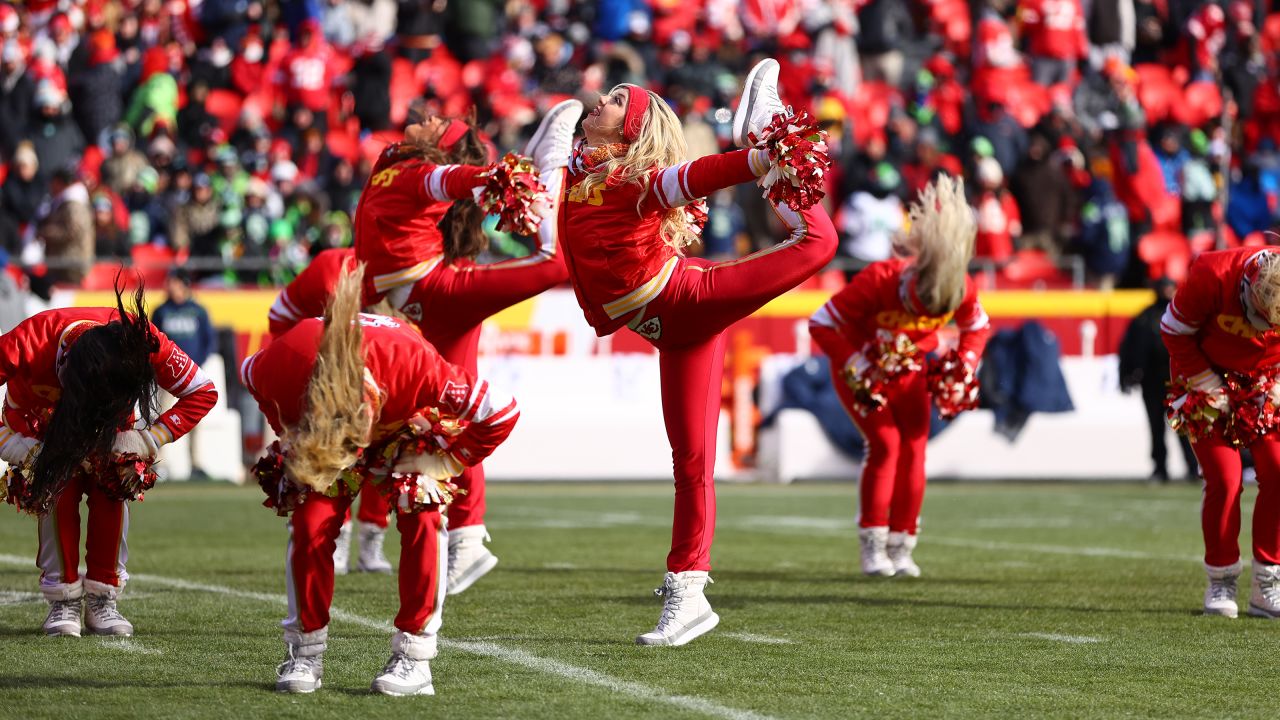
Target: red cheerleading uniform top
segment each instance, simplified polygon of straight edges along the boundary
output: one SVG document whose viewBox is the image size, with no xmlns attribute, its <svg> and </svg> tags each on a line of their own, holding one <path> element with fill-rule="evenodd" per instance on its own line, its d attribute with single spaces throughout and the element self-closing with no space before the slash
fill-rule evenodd
<svg viewBox="0 0 1280 720">
<path fill-rule="evenodd" d="M 897 258 L 873 263 L 859 273 L 812 316 L 809 324 L 811 335 L 832 361 L 833 368 L 843 367 L 851 356 L 875 339 L 877 331 L 884 330 L 906 335 L 922 353 L 932 352 L 938 347 L 937 331 L 954 319 L 960 331 L 959 351 L 962 356 L 977 361 L 991 333 L 989 318 L 979 302 L 973 278 L 966 277 L 964 297 L 955 311 L 936 316 L 927 315 L 916 308 L 914 284 L 908 271 L 912 266 L 912 260 Z"/>
<path fill-rule="evenodd" d="M 354 262 L 355 252 L 353 248 L 338 248 L 322 251 L 280 293 L 269 311 L 269 333 L 273 339 L 290 329 L 302 319 L 322 316 L 329 298 L 343 270 Z"/>
<path fill-rule="evenodd" d="M 477 183 L 476 177 L 488 168 L 458 165 L 437 165 L 417 157 L 401 158 L 398 145 L 391 145 L 379 156 L 360 196 L 354 219 L 355 257 L 366 264 L 366 303 L 372 303 L 387 290 L 419 280 L 437 263 L 443 252 L 443 237 L 437 226 L 454 200 L 470 198 Z"/>
<path fill-rule="evenodd" d="M 367 382 L 376 386 L 380 407 L 374 426 L 372 445 L 392 437 L 413 417 L 435 408 L 443 420 L 456 420 L 467 424 L 462 433 L 452 438 L 448 451 L 465 467 L 480 463 L 510 434 L 520 414 L 514 399 L 491 388 L 489 384 L 441 358 L 433 347 L 412 327 L 387 316 L 360 314 L 359 319 L 363 329 L 363 348 Z M 305 407 L 307 390 L 324 326 L 322 318 L 307 318 L 242 363 L 240 377 L 277 433 L 299 421 Z"/>
<path fill-rule="evenodd" d="M 570 163 L 559 215 L 559 236 L 574 291 L 587 319 L 599 336 L 609 335 L 624 326 L 632 314 L 660 295 L 673 274 L 681 253 L 666 242 L 661 233 L 661 221 L 668 210 L 685 205 L 727 185 L 724 179 L 734 165 L 743 165 L 744 155 L 757 176 L 767 170 L 767 156 L 760 150 L 740 150 L 654 170 L 643 184 L 608 181 L 585 192 L 582 185 L 589 173 L 587 149 L 579 145 Z"/>
<path fill-rule="evenodd" d="M 57 309 L 37 313 L 0 337 L 0 381 L 8 384 L 3 414 L 5 427 L 0 432 L 16 432 L 38 439 L 42 439 L 44 423 L 49 419 L 63 389 L 56 370 L 62 355 L 72 346 L 82 331 L 118 319 L 118 311 L 111 307 Z M 158 386 L 178 398 L 178 402 L 162 414 L 147 430 L 158 444 L 170 443 L 188 433 L 215 405 L 218 395 L 213 383 L 188 356 L 162 332 L 152 324 L 151 330 L 159 341 L 159 349 L 150 355 Z"/>
<path fill-rule="evenodd" d="M 1187 279 L 1166 309 L 1161 322 L 1161 334 L 1169 352 L 1172 377 L 1193 383 L 1207 378 L 1211 373 L 1227 371 L 1251 373 L 1280 364 L 1280 335 L 1243 303 L 1245 273 L 1260 255 L 1269 252 L 1280 252 L 1280 246 L 1263 248 L 1249 247 L 1202 253 L 1190 266 Z"/>
</svg>

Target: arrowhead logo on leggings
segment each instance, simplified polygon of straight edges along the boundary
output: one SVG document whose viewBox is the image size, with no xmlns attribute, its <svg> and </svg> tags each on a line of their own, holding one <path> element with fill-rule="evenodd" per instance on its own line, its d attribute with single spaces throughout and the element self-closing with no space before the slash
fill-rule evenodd
<svg viewBox="0 0 1280 720">
<path fill-rule="evenodd" d="M 638 334 L 649 339 L 655 340 L 660 339 L 662 332 L 662 326 L 660 318 L 656 316 L 645 321 L 633 330 Z"/>
</svg>

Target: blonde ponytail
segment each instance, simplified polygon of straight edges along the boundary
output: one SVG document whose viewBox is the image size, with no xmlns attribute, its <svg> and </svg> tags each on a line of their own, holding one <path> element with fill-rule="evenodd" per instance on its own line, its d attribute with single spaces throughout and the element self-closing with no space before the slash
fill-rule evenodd
<svg viewBox="0 0 1280 720">
<path fill-rule="evenodd" d="M 294 480 L 316 491 L 325 492 L 342 471 L 356 462 L 359 450 L 370 443 L 370 409 L 364 397 L 364 364 L 362 346 L 362 329 L 358 317 L 364 266 L 360 264 L 354 269 L 344 270 L 335 287 L 324 315 L 324 329 L 307 389 L 306 406 L 298 424 L 283 437 L 289 449 L 285 468 Z"/>
<path fill-rule="evenodd" d="M 935 316 L 950 313 L 958 307 L 964 296 L 968 266 L 975 249 L 976 223 L 974 215 L 966 199 L 962 180 L 941 174 L 936 180 L 925 187 L 909 210 L 910 228 L 907 245 L 915 253 L 916 294 L 923 306 L 922 311 Z"/>
</svg>

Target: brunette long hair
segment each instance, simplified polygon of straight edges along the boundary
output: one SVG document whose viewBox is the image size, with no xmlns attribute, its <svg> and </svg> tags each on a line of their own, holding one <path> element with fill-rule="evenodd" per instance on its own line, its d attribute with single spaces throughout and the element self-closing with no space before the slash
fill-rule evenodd
<svg viewBox="0 0 1280 720">
<path fill-rule="evenodd" d="M 139 285 L 131 299 L 132 308 L 126 311 L 119 274 L 115 286 L 117 319 L 85 331 L 74 343 L 65 349 L 59 363 L 58 374 L 62 390 L 44 433 L 42 447 L 33 464 L 31 481 L 38 499 L 56 499 L 86 458 L 109 455 L 116 433 L 127 425 L 136 406 L 140 420 L 149 425 L 155 420 L 157 383 L 151 356 L 159 350 L 159 340 L 147 315 L 143 288 Z"/>
<path fill-rule="evenodd" d="M 488 248 L 488 238 L 482 227 L 484 214 L 472 199 L 464 199 L 453 202 L 438 226 L 444 238 L 444 249 L 445 263 L 462 258 L 471 259 Z M 416 157 L 435 164 L 486 165 L 489 161 L 489 151 L 476 128 L 476 117 L 474 107 L 467 116 L 459 119 L 468 125 L 466 133 L 446 151 L 435 144 L 403 142 L 400 151 L 407 157 Z M 419 117 L 413 117 L 410 122 L 420 122 Z"/>
</svg>

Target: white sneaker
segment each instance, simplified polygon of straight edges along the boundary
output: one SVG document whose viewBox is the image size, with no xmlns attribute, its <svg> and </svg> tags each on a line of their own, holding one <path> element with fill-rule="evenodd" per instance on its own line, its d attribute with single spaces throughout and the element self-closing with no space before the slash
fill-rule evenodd
<svg viewBox="0 0 1280 720">
<path fill-rule="evenodd" d="M 706 571 L 687 571 L 679 573 L 666 572 L 663 586 L 655 590 L 655 594 L 666 597 L 663 609 L 655 629 L 636 637 L 636 644 L 654 646 L 681 646 L 712 630 L 718 625 L 719 617 L 712 609 L 704 593 L 706 585 L 712 581 Z"/>
<path fill-rule="evenodd" d="M 65 600 L 50 601 L 50 609 L 42 628 L 48 637 L 64 636 L 80 637 L 82 629 L 81 620 L 81 598 Z"/>
<path fill-rule="evenodd" d="M 1229 566 L 1215 566 L 1205 565 L 1208 578 L 1208 586 L 1204 595 L 1204 614 L 1234 618 L 1238 617 L 1237 590 L 1237 581 L 1242 569 L 1242 563 L 1238 561 L 1234 564 Z"/>
<path fill-rule="evenodd" d="M 460 594 L 495 567 L 499 559 L 483 544 L 489 537 L 483 524 L 464 527 L 449 531 L 447 586 L 447 594 L 452 595 Z"/>
<path fill-rule="evenodd" d="M 779 63 L 775 59 L 768 58 L 755 65 L 748 75 L 733 120 L 733 141 L 740 148 L 754 147 L 748 136 L 753 133 L 758 134 L 762 128 L 770 122 L 775 115 L 785 112 L 785 107 L 781 101 L 777 86 L 780 69 Z"/>
<path fill-rule="evenodd" d="M 392 566 L 385 558 L 383 548 L 387 529 L 376 525 L 362 523 L 360 527 L 359 540 L 360 545 L 357 562 L 357 569 L 361 572 L 392 573 Z"/>
<path fill-rule="evenodd" d="M 894 565 L 887 553 L 889 535 L 888 526 L 860 528 L 858 533 L 860 545 L 861 563 L 861 571 L 868 576 L 884 577 L 894 576 L 895 572 Z"/>
<path fill-rule="evenodd" d="M 85 599 L 85 615 L 86 625 L 90 633 L 97 635 L 107 635 L 128 637 L 134 635 L 134 627 L 118 610 L 117 605 L 118 589 L 112 588 L 114 592 L 106 593 L 99 593 L 91 591 L 86 592 Z"/>
<path fill-rule="evenodd" d="M 350 551 L 350 547 L 353 531 L 352 522 L 348 521 L 343 524 L 337 538 L 333 557 L 334 561 L 334 571 L 336 575 L 345 575 L 349 573 Z"/>
<path fill-rule="evenodd" d="M 887 540 L 886 553 L 892 565 L 895 576 L 916 577 L 921 577 L 921 570 L 914 561 L 912 555 L 917 543 L 917 536 L 903 532 L 890 532 Z"/>
<path fill-rule="evenodd" d="M 323 654 L 327 646 L 327 628 L 308 633 L 298 633 L 286 630 L 285 635 L 287 650 L 286 658 L 277 668 L 276 691 L 284 693 L 310 693 L 322 687 L 323 665 Z"/>
<path fill-rule="evenodd" d="M 434 689 L 428 661 L 436 656 L 436 637 L 432 635 L 412 635 L 398 630 L 392 637 L 392 655 L 384 667 L 382 673 L 373 680 L 371 687 L 373 691 L 392 696 L 434 695 Z"/>
<path fill-rule="evenodd" d="M 1273 619 L 1280 619 L 1280 565 L 1272 565 L 1260 564 L 1255 559 L 1252 576 L 1252 586 L 1248 611 L 1248 615 Z"/>
<path fill-rule="evenodd" d="M 540 173 L 545 173 L 553 169 L 567 167 L 572 154 L 574 133 L 578 122 L 583 113 L 584 107 L 582 103 L 574 98 L 559 103 L 549 110 L 526 146 L 524 154 L 532 158 Z"/>
</svg>

